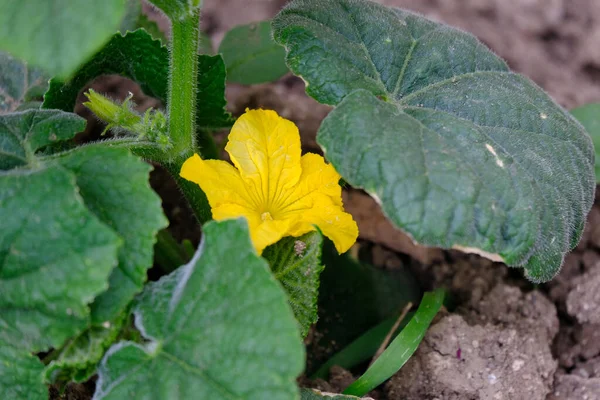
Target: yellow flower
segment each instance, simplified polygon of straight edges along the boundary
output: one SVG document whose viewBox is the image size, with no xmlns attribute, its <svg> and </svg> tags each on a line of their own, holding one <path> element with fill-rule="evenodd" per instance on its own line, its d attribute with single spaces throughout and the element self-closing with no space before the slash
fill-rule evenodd
<svg viewBox="0 0 600 400">
<path fill-rule="evenodd" d="M 247 218 L 252 240 L 259 254 L 268 246 L 287 236 L 299 236 L 314 230 L 316 225 L 324 235 L 331 239 L 340 253 L 347 251 L 357 239 L 358 229 L 351 215 L 343 211 L 339 173 L 319 155 L 309 153 L 301 156 L 299 129 L 290 121 L 269 110 L 248 110 L 236 122 L 232 128 L 226 148 L 234 165 L 218 160 L 202 160 L 196 153 L 183 164 L 180 175 L 184 178 L 198 184 L 207 196 L 215 221 L 243 216 Z"/>
</svg>

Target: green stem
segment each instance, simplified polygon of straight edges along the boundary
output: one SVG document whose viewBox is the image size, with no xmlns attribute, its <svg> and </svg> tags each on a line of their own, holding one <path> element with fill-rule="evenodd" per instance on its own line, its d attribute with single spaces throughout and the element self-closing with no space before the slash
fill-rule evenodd
<svg viewBox="0 0 600 400">
<path fill-rule="evenodd" d="M 167 102 L 169 135 L 172 141 L 173 147 L 169 152 L 169 161 L 161 163 L 172 175 L 188 201 L 197 218 L 201 224 L 211 219 L 211 210 L 206 197 L 198 185 L 181 178 L 179 174 L 183 162 L 196 151 L 196 126 L 195 122 L 197 94 L 199 26 L 200 7 L 197 7 L 193 13 L 181 19 L 172 18 L 172 34 L 170 48 L 170 75 L 169 90 Z M 201 142 L 206 146 L 207 138 L 202 138 Z"/>
<path fill-rule="evenodd" d="M 185 158 L 192 154 L 195 148 L 195 119 L 196 115 L 195 110 L 198 73 L 198 50 L 199 33 L 198 29 L 200 12 L 199 7 L 190 15 L 182 19 L 172 19 L 172 30 L 170 58 L 170 78 L 167 104 L 168 108 L 168 120 L 169 132 L 173 145 L 171 155 L 174 161 Z"/>
</svg>

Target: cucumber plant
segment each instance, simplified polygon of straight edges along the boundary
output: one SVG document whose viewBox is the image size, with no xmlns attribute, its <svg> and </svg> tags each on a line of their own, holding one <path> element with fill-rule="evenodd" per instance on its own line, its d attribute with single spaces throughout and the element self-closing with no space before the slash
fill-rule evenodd
<svg viewBox="0 0 600 400">
<path fill-rule="evenodd" d="M 595 194 L 594 150 L 586 129 L 527 78 L 510 71 L 505 62 L 469 34 L 412 13 L 363 0 L 292 0 L 273 20 L 230 31 L 220 49 L 225 57 L 200 53 L 200 33 L 201 0 L 151 0 L 172 22 L 170 41 L 164 44 L 155 25 L 136 15 L 136 1 L 81 2 L 0 0 L 0 83 L 0 398 L 48 399 L 48 386 L 87 381 L 97 373 L 94 399 L 155 398 L 317 399 L 326 395 L 297 387 L 296 379 L 303 371 L 306 356 L 302 340 L 316 320 L 321 270 L 343 259 L 330 253 L 348 251 L 360 234 L 351 215 L 343 211 L 341 180 L 372 195 L 393 224 L 424 245 L 472 252 L 522 269 L 529 280 L 542 283 L 557 275 L 565 255 L 578 243 Z M 321 124 L 317 139 L 325 155 L 301 154 L 298 128 L 271 110 L 249 110 L 236 121 L 225 109 L 225 80 L 249 84 L 275 79 L 289 71 L 305 80 L 307 95 L 334 108 Z M 169 170 L 202 228 L 202 240 L 190 261 L 174 240 L 158 239 L 185 264 L 153 282 L 146 282 L 156 239 L 165 237 L 166 217 L 147 179 L 151 168 L 147 160 Z M 443 291 L 429 292 L 389 347 L 340 400 L 364 395 L 400 368 L 416 348 L 443 301 Z M 73 113 L 78 95 L 94 78 L 114 73 L 137 82 L 145 94 L 159 100 L 165 107 L 137 113 L 130 97 L 120 102 L 88 89 L 86 105 L 113 135 L 78 147 L 72 137 L 85 128 L 85 120 Z M 222 161 L 212 133 L 218 129 L 232 129 L 226 149 L 233 163 Z M 361 350 L 351 357 L 362 361 L 373 346 L 359 339 Z M 381 315 L 382 327 L 391 327 L 390 315 Z M 381 338 L 380 325 L 367 336 Z M 386 279 L 379 275 L 364 275 L 374 282 Z M 152 35 L 136 25 L 152 27 Z"/>
</svg>

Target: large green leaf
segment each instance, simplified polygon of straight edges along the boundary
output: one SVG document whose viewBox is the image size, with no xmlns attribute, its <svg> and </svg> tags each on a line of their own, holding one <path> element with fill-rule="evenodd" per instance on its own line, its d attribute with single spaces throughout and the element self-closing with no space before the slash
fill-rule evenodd
<svg viewBox="0 0 600 400">
<path fill-rule="evenodd" d="M 402 10 L 392 9 L 364 0 L 296 0 L 289 4 L 273 21 L 275 39 L 286 47 L 288 66 L 307 82 L 307 92 L 320 102 L 338 106 L 327 117 L 320 128 L 318 140 L 332 164 L 351 185 L 363 188 L 378 200 L 392 222 L 426 245 L 460 249 L 481 254 L 512 266 L 523 266 L 529 279 L 536 282 L 551 279 L 559 270 L 565 254 L 578 243 L 594 195 L 593 150 L 589 136 L 574 120 L 531 81 L 509 71 L 505 63 L 471 35 Z"/>
<path fill-rule="evenodd" d="M 4 52 L 0 52 L 0 114 L 16 111 L 22 103 L 40 98 L 47 89 L 47 82 L 48 78 L 38 68 L 31 68 L 24 62 L 15 58 Z"/>
<path fill-rule="evenodd" d="M 0 234 L 0 341 L 5 344 L 19 346 L 30 351 L 40 351 L 59 346 L 69 337 L 82 331 L 90 322 L 88 305 L 98 293 L 106 289 L 109 274 L 117 262 L 117 252 L 122 240 L 87 209 L 76 185 L 75 178 L 70 172 L 55 164 L 46 164 L 36 156 L 36 151 L 59 140 L 68 139 L 84 127 L 85 121 L 76 115 L 54 110 L 31 110 L 24 112 L 0 116 L 0 219 L 2 223 Z"/>
<path fill-rule="evenodd" d="M 59 163 L 74 173 L 79 191 L 88 209 L 123 238 L 123 245 L 120 250 L 118 267 L 114 269 L 110 277 L 110 286 L 108 290 L 97 297 L 92 305 L 92 323 L 97 326 L 115 319 L 132 299 L 136 293 L 140 292 L 146 279 L 146 270 L 152 266 L 154 244 L 157 232 L 168 224 L 162 212 L 160 199 L 150 187 L 148 180 L 151 167 L 125 149 L 113 149 L 96 146 L 87 146 L 62 158 Z"/>
<path fill-rule="evenodd" d="M 99 293 L 106 289 L 109 275 L 117 262 L 117 251 L 121 243 L 120 238 L 107 226 L 90 213 L 78 192 L 74 176 L 63 168 L 56 166 L 33 171 L 0 172 L 0 218 L 2 225 L 0 232 L 0 342 L 32 351 L 41 351 L 53 347 L 59 347 L 65 340 L 86 328 L 90 321 L 88 304 Z"/>
<path fill-rule="evenodd" d="M 0 171 L 38 163 L 35 153 L 42 148 L 62 140 L 70 139 L 78 132 L 83 130 L 86 121 L 74 114 L 55 110 L 29 110 L 23 112 L 0 115 Z"/>
<path fill-rule="evenodd" d="M 219 51 L 222 55 L 227 69 L 227 81 L 243 84 L 253 84 L 274 81 L 286 74 L 288 70 L 285 60 L 285 49 L 273 41 L 271 31 L 271 24 L 270 20 L 238 26 L 227 32 L 219 47 Z"/>
<path fill-rule="evenodd" d="M 143 28 L 132 32 L 128 32 L 124 36 L 119 33 L 114 35 L 104 48 L 79 69 L 70 80 L 52 79 L 48 90 L 44 98 L 43 108 L 60 109 L 66 111 L 73 111 L 79 93 L 92 79 L 105 74 L 116 74 L 129 78 L 138 83 L 145 93 L 160 100 L 165 103 L 167 99 L 169 60 L 167 48 L 159 41 L 153 39 Z M 231 115 L 225 111 L 225 67 L 221 56 L 199 55 L 197 102 L 197 124 L 199 129 L 217 129 L 231 125 Z"/>
<path fill-rule="evenodd" d="M 40 1 L 0 0 L 0 48 L 34 65 L 42 68 L 51 75 L 67 76 L 97 50 L 118 28 L 125 11 L 125 0 L 108 0 L 99 2 L 95 0 L 44 0 Z"/>
<path fill-rule="evenodd" d="M 7 343 L 19 345 L 34 352 L 61 346 L 65 340 L 88 329 L 92 323 L 104 328 L 119 317 L 146 280 L 146 270 L 151 266 L 154 240 L 157 231 L 166 225 L 159 198 L 149 187 L 148 178 L 150 166 L 124 149 L 97 145 L 82 147 L 59 157 L 39 157 L 36 151 L 59 140 L 68 139 L 84 127 L 85 121 L 76 115 L 56 110 L 32 110 L 0 116 L 0 189 L 0 220 L 4 221 L 0 238 L 0 339 Z M 91 318 L 89 305 L 94 299 Z"/>
<path fill-rule="evenodd" d="M 42 377 L 42 373 L 44 366 L 37 357 L 4 345 L 0 345 L 0 398 L 5 399 L 16 399 L 39 400 L 48 399 L 48 388 L 43 384 Z"/>
<path fill-rule="evenodd" d="M 595 165 L 596 181 L 600 184 L 600 103 L 594 103 L 582 106 L 575 109 L 571 110 L 572 115 L 586 128 L 592 139 L 595 150 Z"/>
<path fill-rule="evenodd" d="M 198 251 L 190 263 L 145 289 L 135 309 L 136 325 L 149 342 L 143 346 L 128 342 L 120 343 L 110 349 L 100 367 L 95 399 L 124 399 L 135 393 L 136 399 L 168 398 L 294 399 L 299 395 L 294 380 L 303 368 L 303 348 L 298 329 L 284 292 L 272 276 L 265 261 L 258 257 L 250 241 L 246 223 L 241 219 L 219 222 L 210 222 L 203 227 L 204 239 Z"/>
<path fill-rule="evenodd" d="M 288 236 L 277 243 L 266 248 L 262 256 L 268 261 L 275 276 L 280 282 L 288 294 L 288 300 L 300 325 L 302 337 L 306 336 L 310 328 L 317 320 L 317 305 L 320 273 L 323 269 L 321 262 L 322 235 L 315 231 L 296 238 Z"/>
</svg>

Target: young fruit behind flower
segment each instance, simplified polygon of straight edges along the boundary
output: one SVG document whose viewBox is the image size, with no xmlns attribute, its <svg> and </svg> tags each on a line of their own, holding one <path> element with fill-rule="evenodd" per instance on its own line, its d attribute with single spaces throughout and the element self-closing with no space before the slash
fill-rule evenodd
<svg viewBox="0 0 600 400">
<path fill-rule="evenodd" d="M 347 251 L 357 239 L 358 229 L 351 215 L 343 211 L 339 175 L 331 165 L 326 163 L 322 156 L 310 153 L 301 156 L 300 138 L 298 129 L 292 122 L 281 117 L 272 110 L 248 110 L 236 122 L 232 128 L 226 148 L 234 165 L 218 160 L 203 160 L 196 154 L 188 159 L 181 168 L 180 176 L 198 184 L 207 196 L 215 221 L 244 216 L 248 221 L 252 241 L 259 254 L 269 245 L 273 244 L 285 236 L 300 236 L 315 229 L 315 224 L 324 235 L 331 239 L 340 253 Z"/>
</svg>

